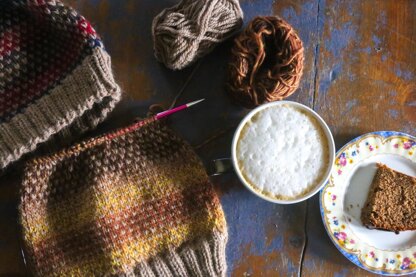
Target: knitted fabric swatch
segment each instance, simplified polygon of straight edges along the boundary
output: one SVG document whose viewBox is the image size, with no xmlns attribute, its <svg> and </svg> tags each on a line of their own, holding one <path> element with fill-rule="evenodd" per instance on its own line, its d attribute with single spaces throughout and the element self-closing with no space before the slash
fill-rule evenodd
<svg viewBox="0 0 416 277">
<path fill-rule="evenodd" d="M 95 126 L 104 119 L 107 114 L 120 99 L 121 93 L 113 78 L 110 59 L 96 33 L 87 20 L 72 9 L 57 1 L 33 0 L 0 0 L 0 170 L 19 158 L 24 154 L 35 149 L 38 144 L 46 141 L 55 135 L 61 140 L 69 139 Z"/>
<path fill-rule="evenodd" d="M 50 156 L 34 159 L 28 163 L 24 177 L 21 197 L 20 214 L 23 230 L 27 261 L 35 275 L 46 276 L 193 276 L 224 276 L 226 271 L 225 252 L 227 233 L 225 218 L 216 194 L 200 161 L 190 146 L 159 121 L 149 119 L 109 134 L 86 141 Z"/>
<path fill-rule="evenodd" d="M 170 8 L 164 10 L 153 19 L 152 29 L 155 57 L 169 68 L 176 70 L 186 67 L 199 58 L 207 54 L 214 49 L 216 45 L 229 37 L 239 30 L 243 23 L 243 14 L 238 0 L 183 0 L 176 5 Z"/>
</svg>

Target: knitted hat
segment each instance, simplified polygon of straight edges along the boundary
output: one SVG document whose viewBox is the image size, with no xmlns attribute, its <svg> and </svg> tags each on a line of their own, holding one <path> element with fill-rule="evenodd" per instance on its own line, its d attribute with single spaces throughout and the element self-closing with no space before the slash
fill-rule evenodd
<svg viewBox="0 0 416 277">
<path fill-rule="evenodd" d="M 34 274 L 44 276 L 178 276 L 224 276 L 226 271 L 225 258 L 225 246 L 227 239 L 226 221 L 217 196 L 200 161 L 190 146 L 159 121 L 149 119 L 100 137 L 94 138 L 52 155 L 35 159 L 28 162 L 23 183 L 20 210 L 27 260 Z"/>
<path fill-rule="evenodd" d="M 0 169 L 19 158 L 24 154 L 35 149 L 37 144 L 47 141 L 54 133 L 61 139 L 67 139 L 97 125 L 114 106 L 121 96 L 120 90 L 113 78 L 110 60 L 95 32 L 86 19 L 58 1 L 34 0 L 0 0 Z"/>
</svg>

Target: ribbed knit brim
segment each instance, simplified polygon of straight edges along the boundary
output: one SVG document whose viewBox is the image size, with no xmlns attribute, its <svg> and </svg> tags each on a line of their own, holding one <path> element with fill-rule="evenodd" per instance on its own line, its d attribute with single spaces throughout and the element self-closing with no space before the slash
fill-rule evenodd
<svg viewBox="0 0 416 277">
<path fill-rule="evenodd" d="M 0 170 L 23 155 L 35 149 L 38 145 L 55 137 L 67 141 L 76 138 L 85 131 L 93 128 L 104 119 L 121 97 L 121 92 L 113 77 L 110 58 L 94 30 L 87 20 L 71 8 L 58 1 L 37 1 L 5 0 L 0 3 L 1 14 L 0 19 L 0 161 Z"/>
<path fill-rule="evenodd" d="M 225 251 L 227 239 L 227 233 L 214 232 L 205 238 L 201 238 L 191 243 L 189 243 L 180 249 L 167 251 L 164 255 L 156 256 L 153 258 L 137 264 L 131 273 L 127 271 L 127 275 L 149 277 L 167 276 L 178 277 L 191 277 L 196 276 L 200 277 L 219 276 L 225 276 L 226 274 Z"/>
<path fill-rule="evenodd" d="M 20 213 L 25 245 L 26 258 L 33 274 L 40 276 L 214 276 L 224 276 L 226 271 L 225 252 L 227 233 L 225 218 L 218 198 L 200 161 L 190 146 L 162 123 L 150 118 L 103 136 L 85 141 L 51 155 L 34 159 L 27 164 L 22 189 Z"/>
<path fill-rule="evenodd" d="M 26 153 L 35 149 L 38 144 L 46 141 L 51 136 L 61 131 L 66 132 L 65 136 L 78 135 L 84 131 L 95 126 L 104 119 L 121 97 L 120 89 L 113 79 L 109 55 L 102 48 L 96 48 L 80 65 L 57 86 L 46 95 L 31 105 L 23 112 L 16 115 L 8 122 L 0 124 L 0 168 L 4 167 L 9 163 L 16 160 Z M 71 127 L 76 133 L 71 132 Z"/>
</svg>

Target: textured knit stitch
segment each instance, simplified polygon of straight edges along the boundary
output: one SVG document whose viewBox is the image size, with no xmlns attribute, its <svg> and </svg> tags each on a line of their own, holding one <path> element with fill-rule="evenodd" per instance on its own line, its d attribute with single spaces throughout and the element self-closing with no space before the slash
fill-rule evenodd
<svg viewBox="0 0 416 277">
<path fill-rule="evenodd" d="M 181 69 L 191 64 L 197 59 L 205 55 L 214 49 L 215 46 L 235 33 L 243 25 L 243 14 L 238 0 L 183 0 L 176 5 L 170 8 L 164 10 L 153 19 L 152 30 L 154 45 L 154 50 L 156 58 L 170 68 L 176 70 Z"/>
<path fill-rule="evenodd" d="M 35 149 L 38 144 L 47 141 L 54 135 L 58 138 L 68 139 L 96 126 L 107 114 L 119 100 L 121 95 L 120 90 L 113 78 L 110 59 L 96 33 L 87 20 L 72 9 L 57 1 L 31 0 L 27 1 L 9 0 L 1 0 L 0 5 L 0 169 L 19 158 L 24 154 Z"/>
<path fill-rule="evenodd" d="M 201 163 L 192 148 L 162 123 L 151 118 L 137 123 L 129 127 L 81 143 L 52 155 L 35 159 L 27 164 L 22 189 L 20 211 L 27 261 L 36 276 L 191 276 L 224 276 L 226 271 L 225 256 L 225 246 L 227 239 L 226 222 L 218 199 Z"/>
</svg>

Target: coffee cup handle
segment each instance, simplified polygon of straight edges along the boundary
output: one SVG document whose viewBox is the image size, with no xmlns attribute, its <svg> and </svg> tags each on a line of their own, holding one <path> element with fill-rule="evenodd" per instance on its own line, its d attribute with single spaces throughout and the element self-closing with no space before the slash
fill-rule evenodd
<svg viewBox="0 0 416 277">
<path fill-rule="evenodd" d="M 232 160 L 229 158 L 222 158 L 218 159 L 210 160 L 207 170 L 209 176 L 215 176 L 220 175 L 231 172 L 233 169 Z"/>
</svg>

